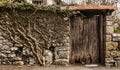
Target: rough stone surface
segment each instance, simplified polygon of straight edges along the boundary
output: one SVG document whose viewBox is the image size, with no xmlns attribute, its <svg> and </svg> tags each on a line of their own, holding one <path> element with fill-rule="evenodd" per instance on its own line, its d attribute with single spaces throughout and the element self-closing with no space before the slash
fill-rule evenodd
<svg viewBox="0 0 120 70">
<path fill-rule="evenodd" d="M 113 27 L 116 26 L 118 27 L 119 26 L 115 24 L 116 25 L 112 25 L 114 24 L 112 18 L 111 16 L 107 16 L 106 21 L 107 19 L 106 24 L 106 30 L 105 28 L 106 32 L 105 34 L 106 38 L 106 39 L 105 43 L 106 41 L 105 45 L 106 43 L 105 48 L 106 48 L 105 51 L 105 62 L 107 63 L 105 63 L 107 67 L 116 66 L 118 66 L 119 68 L 120 64 L 120 58 L 119 60 L 120 56 L 120 43 L 119 45 L 120 39 L 120 34 L 112 32 L 114 31 Z"/>
<path fill-rule="evenodd" d="M 106 35 L 106 41 L 109 42 L 112 40 L 112 36 L 110 35 Z"/>
<path fill-rule="evenodd" d="M 21 61 L 23 59 L 20 57 L 15 57 L 13 58 L 12 59 L 12 60 L 17 61 Z"/>
<path fill-rule="evenodd" d="M 120 57 L 120 51 L 112 51 L 111 54 L 112 57 Z"/>
<path fill-rule="evenodd" d="M 69 60 L 65 59 L 57 59 L 56 61 L 55 59 L 55 64 L 59 65 L 63 65 L 68 66 L 69 62 Z"/>
<path fill-rule="evenodd" d="M 10 58 L 16 57 L 16 54 L 8 54 L 8 57 L 12 57 Z"/>
<path fill-rule="evenodd" d="M 11 42 L 6 42 L 5 44 L 12 47 L 13 45 L 13 43 Z"/>
<path fill-rule="evenodd" d="M 118 43 L 116 42 L 106 42 L 106 50 L 117 50 L 118 47 Z"/>
<path fill-rule="evenodd" d="M 23 47 L 23 44 L 15 44 L 16 47 Z"/>
<path fill-rule="evenodd" d="M 24 65 L 24 62 L 22 61 L 16 61 L 12 63 L 15 65 Z"/>
<path fill-rule="evenodd" d="M 116 61 L 112 58 L 105 58 L 105 60 L 108 64 L 110 62 L 114 62 Z"/>
<path fill-rule="evenodd" d="M 56 59 L 68 59 L 69 57 L 69 51 L 57 51 L 55 55 L 57 56 Z"/>
<path fill-rule="evenodd" d="M 70 43 L 64 43 L 64 46 L 66 50 L 70 50 L 70 45 L 71 47 Z"/>
<path fill-rule="evenodd" d="M 28 48 L 23 48 L 22 54 L 25 55 L 29 55 L 30 53 L 30 49 Z"/>
<path fill-rule="evenodd" d="M 105 54 L 106 58 L 110 58 L 111 56 L 111 55 L 110 51 L 106 51 L 106 56 Z"/>
<path fill-rule="evenodd" d="M 49 65 L 53 63 L 53 54 L 50 50 L 46 50 L 44 51 L 45 61 L 45 65 Z"/>
<path fill-rule="evenodd" d="M 108 26 L 111 25 L 109 26 L 113 25 L 114 22 L 111 20 L 107 21 L 106 20 L 106 25 Z"/>
<path fill-rule="evenodd" d="M 33 58 L 29 58 L 29 64 L 32 65 L 36 64 L 36 62 Z"/>
<path fill-rule="evenodd" d="M 115 33 L 113 34 L 112 35 L 112 40 L 115 41 L 120 41 L 120 34 L 119 33 Z"/>
<path fill-rule="evenodd" d="M 118 58 L 115 58 L 117 68 L 118 67 L 120 67 L 120 57 L 116 57 Z"/>
<path fill-rule="evenodd" d="M 0 57 L 2 58 L 6 58 L 8 56 L 6 54 L 0 53 Z"/>
<path fill-rule="evenodd" d="M 12 52 L 10 51 L 2 50 L 1 53 L 10 54 Z"/>
<path fill-rule="evenodd" d="M 106 16 L 106 20 L 109 21 L 113 21 L 113 17 L 111 16 Z"/>
<path fill-rule="evenodd" d="M 0 40 L 4 40 L 4 37 L 0 36 Z"/>
<path fill-rule="evenodd" d="M 62 42 L 65 42 L 66 43 L 70 42 L 70 37 L 68 35 L 67 38 L 66 36 Z"/>
<path fill-rule="evenodd" d="M 7 45 L 4 45 L 0 48 L 3 50 L 9 50 L 11 48 Z"/>
<path fill-rule="evenodd" d="M 70 51 L 69 53 L 70 49 L 70 43 L 63 43 L 65 44 L 61 47 L 56 47 L 55 50 L 55 64 L 66 65 L 68 65 L 69 61 L 69 57 Z M 68 44 L 69 44 L 69 45 L 68 46 Z"/>
<path fill-rule="evenodd" d="M 112 34 L 113 32 L 113 26 L 106 26 L 106 34 Z"/>
<path fill-rule="evenodd" d="M 39 43 L 40 41 L 40 44 L 39 44 L 42 48 L 42 50 L 41 52 L 45 61 L 44 64 L 47 65 L 51 65 L 52 63 L 56 63 L 57 60 L 60 59 L 60 61 L 63 61 L 65 65 L 65 62 L 68 63 L 70 50 L 70 22 L 68 17 L 64 17 L 54 13 L 39 11 L 35 12 L 35 15 L 30 18 L 29 19 L 29 20 L 22 18 L 31 14 L 32 10 L 31 12 L 29 11 L 23 12 L 25 11 L 15 11 L 21 16 L 17 16 L 16 22 L 17 21 L 25 24 L 22 25 L 24 27 L 25 25 L 25 29 L 28 23 L 25 22 L 30 20 L 31 23 L 29 24 L 33 25 L 33 23 L 40 25 L 35 27 L 39 29 L 40 29 L 45 37 L 45 38 L 50 37 L 50 40 L 46 40 L 48 41 L 46 42 L 44 41 L 43 40 L 42 35 L 35 31 L 34 32 L 33 26 L 30 27 L 32 27 L 31 30 L 33 32 L 32 36 L 34 36 Z M 10 36 L 10 33 L 6 31 L 4 31 L 0 29 L 0 64 L 11 65 L 11 64 L 18 65 L 24 65 L 22 64 L 28 65 L 26 64 L 31 65 L 38 64 L 38 60 L 37 59 L 33 53 L 32 50 L 28 44 L 27 46 L 25 45 L 29 43 L 28 42 L 27 40 L 23 40 L 24 38 L 22 36 L 15 33 L 13 33 L 17 35 L 14 35 L 15 40 L 20 42 L 21 43 L 17 43 L 12 40 Z M 1 11 L 0 16 L 0 22 L 3 23 L 14 23 L 13 21 L 9 21 L 14 19 L 12 18 L 16 18 L 16 16 L 13 16 L 13 11 L 7 11 L 3 14 Z M 49 44 L 46 44 L 49 41 L 50 41 L 50 48 L 49 48 L 45 46 Z M 60 56 L 56 59 L 54 58 L 58 56 Z M 56 52 L 58 52 L 59 53 L 55 55 Z M 68 61 L 64 61 L 64 59 L 66 60 Z M 43 50 L 44 50 L 46 51 L 43 52 Z M 25 30 L 25 31 L 29 31 L 27 30 Z M 5 20 L 8 19 L 10 20 Z M 34 40 L 29 40 L 32 41 Z M 6 21 L 3 21 L 4 20 Z M 13 27 L 14 29 L 14 26 Z M 35 33 L 37 34 L 34 34 Z"/>
<path fill-rule="evenodd" d="M 19 49 L 16 47 L 11 47 L 10 50 L 13 51 L 17 51 Z"/>
</svg>

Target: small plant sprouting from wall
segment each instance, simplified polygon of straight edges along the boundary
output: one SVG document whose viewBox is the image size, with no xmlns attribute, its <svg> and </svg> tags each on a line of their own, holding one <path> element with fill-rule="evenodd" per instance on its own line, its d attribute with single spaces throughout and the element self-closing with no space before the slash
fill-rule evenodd
<svg viewBox="0 0 120 70">
<path fill-rule="evenodd" d="M 114 27 L 114 33 L 120 33 L 120 29 L 116 27 Z"/>
</svg>

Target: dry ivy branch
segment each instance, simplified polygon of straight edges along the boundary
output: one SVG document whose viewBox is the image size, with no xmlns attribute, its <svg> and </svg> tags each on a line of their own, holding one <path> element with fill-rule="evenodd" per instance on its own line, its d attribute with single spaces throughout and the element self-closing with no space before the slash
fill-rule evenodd
<svg viewBox="0 0 120 70">
<path fill-rule="evenodd" d="M 9 12 L 5 12 L 2 19 L 4 21 L 0 22 L 0 29 L 1 29 L 10 36 L 10 41 L 11 39 L 13 43 L 22 44 L 25 46 L 23 47 L 29 47 L 34 55 L 38 61 L 40 65 L 43 65 L 45 61 L 44 62 L 44 57 L 42 53 L 45 48 L 49 49 L 49 48 L 51 44 L 51 36 L 49 32 L 50 32 L 49 24 L 46 24 L 47 27 L 45 29 L 47 32 L 42 31 L 39 27 L 38 27 L 40 23 L 33 23 L 32 20 L 29 20 L 32 18 L 36 11 L 32 13 L 34 14 L 31 15 L 27 14 L 29 12 L 23 12 L 27 15 L 22 16 L 19 12 L 14 9 L 14 10 Z M 41 45 L 42 41 L 43 41 L 43 42 L 46 47 L 44 47 Z M 42 40 L 37 38 L 40 37 L 42 38 Z M 16 36 L 20 38 L 18 40 L 16 37 Z M 10 13 L 14 13 L 13 15 Z M 34 34 L 33 32 L 34 30 Z"/>
</svg>

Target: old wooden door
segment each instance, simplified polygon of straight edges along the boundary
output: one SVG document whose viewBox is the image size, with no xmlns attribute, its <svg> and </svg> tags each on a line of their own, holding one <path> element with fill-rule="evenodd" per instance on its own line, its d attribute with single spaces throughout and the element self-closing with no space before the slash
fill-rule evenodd
<svg viewBox="0 0 120 70">
<path fill-rule="evenodd" d="M 99 34 L 98 20 L 98 16 L 91 16 L 93 17 L 83 18 L 79 17 L 75 17 L 71 19 L 71 46 L 72 44 L 71 51 L 71 57 L 70 61 L 71 63 L 75 63 L 88 64 L 99 63 L 100 59 L 98 58 L 100 58 L 99 53 L 99 48 L 100 50 L 99 43 L 99 36 L 98 38 Z"/>
</svg>

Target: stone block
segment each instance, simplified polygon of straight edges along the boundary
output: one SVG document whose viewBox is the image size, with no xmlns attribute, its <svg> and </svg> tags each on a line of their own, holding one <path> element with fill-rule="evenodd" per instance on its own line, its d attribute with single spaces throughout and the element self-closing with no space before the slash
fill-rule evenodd
<svg viewBox="0 0 120 70">
<path fill-rule="evenodd" d="M 4 44 L 0 43 L 0 47 L 4 46 L 2 45 Z"/>
<path fill-rule="evenodd" d="M 113 21 L 113 17 L 111 16 L 106 16 L 106 20 L 109 21 Z"/>
<path fill-rule="evenodd" d="M 28 56 L 26 55 L 30 55 L 30 49 L 29 48 L 25 48 L 24 46 L 22 53 L 22 54 Z"/>
<path fill-rule="evenodd" d="M 112 40 L 112 36 L 110 35 L 106 35 L 106 41 L 109 42 Z"/>
<path fill-rule="evenodd" d="M 115 62 L 109 62 L 111 63 L 107 62 L 109 63 L 105 63 L 105 66 L 109 68 L 117 66 L 115 64 Z"/>
<path fill-rule="evenodd" d="M 16 56 L 16 54 L 8 54 L 8 57 L 11 58 L 17 57 Z"/>
<path fill-rule="evenodd" d="M 46 66 L 47 64 L 47 66 L 52 64 L 53 62 L 53 53 L 49 50 L 44 50 L 45 63 Z"/>
<path fill-rule="evenodd" d="M 69 59 L 69 51 L 57 51 L 55 54 L 55 59 Z"/>
<path fill-rule="evenodd" d="M 9 42 L 8 40 L 3 40 L 4 43 Z"/>
<path fill-rule="evenodd" d="M 72 45 L 69 43 L 64 43 L 64 47 L 70 47 Z"/>
<path fill-rule="evenodd" d="M 10 51 L 2 50 L 1 53 L 10 54 L 12 52 Z"/>
<path fill-rule="evenodd" d="M 13 45 L 13 43 L 11 42 L 6 42 L 6 46 L 7 45 L 12 47 Z"/>
<path fill-rule="evenodd" d="M 34 65 L 36 62 L 33 58 L 29 58 L 29 63 L 30 65 Z"/>
<path fill-rule="evenodd" d="M 4 43 L 3 42 L 3 40 L 0 40 L 0 44 Z"/>
<path fill-rule="evenodd" d="M 111 56 L 111 55 L 110 51 L 106 51 L 105 55 L 106 53 L 105 57 L 107 58 L 110 58 Z"/>
<path fill-rule="evenodd" d="M 108 63 L 114 62 L 116 61 L 112 58 L 105 58 L 105 62 Z"/>
<path fill-rule="evenodd" d="M 58 65 L 63 65 L 68 66 L 69 62 L 69 60 L 67 59 L 57 59 L 56 61 L 55 59 L 55 64 Z"/>
<path fill-rule="evenodd" d="M 5 39 L 10 39 L 10 37 L 7 33 L 3 32 L 2 35 L 4 38 Z"/>
<path fill-rule="evenodd" d="M 59 47 L 55 44 L 57 43 L 55 43 L 50 44 L 54 47 Z"/>
<path fill-rule="evenodd" d="M 10 47 L 7 45 L 3 45 L 0 49 L 5 50 L 10 50 Z"/>
<path fill-rule="evenodd" d="M 0 36 L 0 40 L 4 40 L 4 37 Z"/>
<path fill-rule="evenodd" d="M 7 58 L 2 58 L 1 61 L 6 62 L 10 60 Z"/>
<path fill-rule="evenodd" d="M 114 57 L 120 57 L 120 51 L 111 51 L 111 56 Z"/>
<path fill-rule="evenodd" d="M 114 21 L 113 27 L 118 28 L 119 28 L 119 24 L 115 22 Z"/>
<path fill-rule="evenodd" d="M 116 42 L 106 42 L 106 48 L 107 52 L 109 50 L 116 50 L 118 47 L 118 43 Z"/>
<path fill-rule="evenodd" d="M 65 21 L 69 20 L 69 17 L 65 17 L 63 18 Z"/>
<path fill-rule="evenodd" d="M 18 47 L 23 47 L 23 44 L 16 44 L 13 46 Z"/>
<path fill-rule="evenodd" d="M 65 43 L 69 43 L 70 41 L 70 37 L 65 37 L 63 41 L 61 42 Z"/>
<path fill-rule="evenodd" d="M 110 21 L 106 21 L 106 25 L 109 26 L 113 25 L 114 22 L 109 20 Z"/>
<path fill-rule="evenodd" d="M 12 63 L 15 65 L 24 65 L 24 62 L 22 61 L 16 61 Z"/>
<path fill-rule="evenodd" d="M 11 47 L 10 50 L 13 51 L 17 51 L 18 49 L 18 47 Z"/>
<path fill-rule="evenodd" d="M 0 57 L 2 58 L 6 58 L 7 56 L 7 55 L 0 52 Z"/>
<path fill-rule="evenodd" d="M 116 67 L 120 67 L 120 60 L 119 60 L 117 61 L 116 62 Z"/>
<path fill-rule="evenodd" d="M 0 31 L 0 36 L 2 36 L 2 32 L 3 33 L 1 29 Z"/>
<path fill-rule="evenodd" d="M 71 28 L 70 27 L 70 26 L 66 26 L 66 28 L 69 32 Z"/>
<path fill-rule="evenodd" d="M 120 34 L 119 33 L 115 33 L 113 34 L 112 35 L 112 40 L 115 41 L 120 41 Z"/>
<path fill-rule="evenodd" d="M 23 59 L 20 57 L 15 57 L 10 60 L 17 61 L 21 61 Z"/>
<path fill-rule="evenodd" d="M 120 57 L 116 57 L 118 58 L 114 58 L 116 62 L 116 66 L 119 67 L 120 67 Z"/>
<path fill-rule="evenodd" d="M 113 26 L 106 26 L 106 34 L 112 34 L 114 31 Z"/>
<path fill-rule="evenodd" d="M 1 62 L 1 64 L 6 65 L 8 64 L 5 62 Z"/>
</svg>

